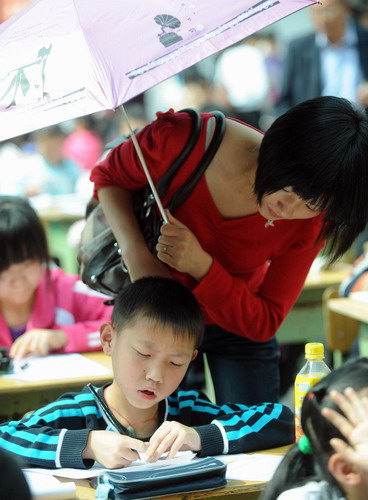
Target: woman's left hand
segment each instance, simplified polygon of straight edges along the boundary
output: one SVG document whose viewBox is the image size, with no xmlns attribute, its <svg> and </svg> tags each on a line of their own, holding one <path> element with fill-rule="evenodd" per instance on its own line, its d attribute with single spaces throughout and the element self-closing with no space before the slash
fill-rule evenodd
<svg viewBox="0 0 368 500">
<path fill-rule="evenodd" d="M 174 457 L 179 450 L 184 450 L 201 451 L 201 440 L 197 431 L 192 428 L 175 421 L 165 421 L 155 432 L 150 439 L 148 447 L 146 451 L 146 460 L 149 462 L 157 461 L 164 452 L 169 451 L 167 458 L 169 459 Z"/>
<path fill-rule="evenodd" d="M 166 212 L 170 224 L 166 224 L 161 227 L 161 235 L 158 239 L 158 243 L 156 247 L 158 259 L 180 272 L 187 273 L 199 281 L 208 273 L 212 265 L 213 260 L 211 255 L 204 251 L 196 237 L 190 230 L 190 229 L 174 217 L 173 217 L 167 209 Z"/>
</svg>

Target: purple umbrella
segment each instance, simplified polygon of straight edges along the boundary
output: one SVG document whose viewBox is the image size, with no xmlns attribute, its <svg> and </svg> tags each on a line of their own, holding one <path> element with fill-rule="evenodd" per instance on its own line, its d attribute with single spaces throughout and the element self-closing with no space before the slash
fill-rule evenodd
<svg viewBox="0 0 368 500">
<path fill-rule="evenodd" d="M 0 25 L 0 141 L 69 119 L 107 109 L 114 109 L 142 92 L 203 59 L 241 40 L 255 32 L 298 10 L 317 2 L 310 0 L 237 0 L 226 1 L 220 0 L 153 0 L 137 2 L 125 0 L 37 0 L 21 12 Z"/>
</svg>

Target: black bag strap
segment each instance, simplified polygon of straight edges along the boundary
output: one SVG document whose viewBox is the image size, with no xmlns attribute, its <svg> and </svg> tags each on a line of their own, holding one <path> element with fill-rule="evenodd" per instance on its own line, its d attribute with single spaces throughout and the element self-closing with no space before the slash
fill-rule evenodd
<svg viewBox="0 0 368 500">
<path fill-rule="evenodd" d="M 187 159 L 198 142 L 200 136 L 202 125 L 202 120 L 198 111 L 192 108 L 186 108 L 179 111 L 180 112 L 186 112 L 190 115 L 192 122 L 192 126 L 191 133 L 184 147 L 165 174 L 161 177 L 156 186 L 156 189 L 160 198 L 162 198 L 167 192 L 176 174 Z"/>
<path fill-rule="evenodd" d="M 185 200 L 190 194 L 213 158 L 222 140 L 225 130 L 226 119 L 223 113 L 219 111 L 214 111 L 210 113 L 215 117 L 216 123 L 215 129 L 210 143 L 192 175 L 189 178 L 177 191 L 173 196 L 167 207 L 172 211 L 176 210 Z M 196 110 L 192 108 L 184 108 L 178 112 L 186 112 L 190 115 L 192 124 L 191 133 L 184 147 L 165 174 L 161 177 L 156 186 L 157 193 L 161 199 L 164 196 L 170 187 L 173 180 L 176 174 L 191 154 L 199 139 L 202 128 L 202 121 L 200 113 Z M 109 151 L 114 147 L 129 139 L 130 135 L 121 136 L 107 144 L 106 149 Z M 147 206 L 152 206 L 155 202 L 153 193 L 147 201 Z"/>
<path fill-rule="evenodd" d="M 221 111 L 215 111 L 211 112 L 216 120 L 216 126 L 211 141 L 204 154 L 193 173 L 183 185 L 176 191 L 171 200 L 166 206 L 173 212 L 180 206 L 191 193 L 216 153 L 221 143 L 226 127 L 226 119 L 224 115 Z"/>
</svg>

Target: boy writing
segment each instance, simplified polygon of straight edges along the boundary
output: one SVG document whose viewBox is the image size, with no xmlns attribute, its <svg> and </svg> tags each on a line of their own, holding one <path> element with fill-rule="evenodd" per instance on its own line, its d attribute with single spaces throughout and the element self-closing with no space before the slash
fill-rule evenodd
<svg viewBox="0 0 368 500">
<path fill-rule="evenodd" d="M 289 444 L 293 441 L 293 414 L 288 408 L 276 403 L 265 403 L 255 406 L 236 404 L 215 405 L 202 393 L 195 391 L 183 391 L 178 387 L 190 363 L 195 357 L 203 335 L 203 321 L 199 305 L 189 290 L 174 280 L 166 278 L 142 278 L 122 290 L 115 301 L 111 322 L 101 324 L 100 335 L 104 353 L 112 357 L 113 382 L 100 388 L 87 386 L 79 393 L 69 393 L 21 420 L 0 425 L 0 446 L 19 456 L 29 465 L 52 468 L 64 467 L 89 468 L 96 460 L 106 468 L 120 468 L 138 459 L 138 452 L 146 452 L 149 461 L 155 461 L 167 450 L 171 459 L 178 450 L 192 450 L 200 456 L 245 452 Z"/>
</svg>

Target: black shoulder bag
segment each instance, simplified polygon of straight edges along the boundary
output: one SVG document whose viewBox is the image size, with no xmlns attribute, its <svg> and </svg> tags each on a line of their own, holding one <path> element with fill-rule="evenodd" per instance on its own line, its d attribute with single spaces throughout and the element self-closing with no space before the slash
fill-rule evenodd
<svg viewBox="0 0 368 500">
<path fill-rule="evenodd" d="M 121 288 L 130 283 L 130 278 L 127 270 L 123 263 L 119 246 L 103 212 L 102 208 L 99 203 L 87 216 L 86 223 L 81 235 L 81 242 L 77 256 L 80 267 L 81 280 L 92 289 L 110 296 L 116 296 Z M 151 253 L 155 253 L 155 248 L 163 221 L 156 207 L 156 200 L 149 185 L 142 188 L 134 194 L 133 207 L 144 238 Z M 192 191 L 214 156 L 221 142 L 225 129 L 225 117 L 220 111 L 212 112 L 216 120 L 216 126 L 211 140 L 195 170 L 187 180 L 174 194 L 166 206 L 172 213 L 182 204 Z M 188 108 L 183 111 L 190 113 L 192 123 L 192 132 L 184 148 L 169 169 L 161 178 L 157 184 L 157 191 L 159 198 L 163 197 L 167 192 L 177 172 L 188 158 L 198 141 L 202 126 L 200 114 L 193 109 Z M 131 137 L 127 135 L 121 137 L 110 144 L 110 149 L 127 140 Z"/>
</svg>

